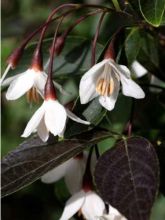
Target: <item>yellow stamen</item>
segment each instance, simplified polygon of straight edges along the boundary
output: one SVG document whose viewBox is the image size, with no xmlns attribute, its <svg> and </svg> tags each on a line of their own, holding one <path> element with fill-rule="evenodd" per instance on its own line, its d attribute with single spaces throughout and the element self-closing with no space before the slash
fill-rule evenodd
<svg viewBox="0 0 165 220">
<path fill-rule="evenodd" d="M 110 80 L 111 81 L 106 80 L 102 78 L 97 82 L 96 89 L 96 90 L 100 95 L 105 96 L 109 96 L 113 93 L 115 84 L 114 85 L 114 81 L 112 77 Z"/>
<path fill-rule="evenodd" d="M 38 93 L 37 92 L 35 87 L 32 87 L 27 93 L 27 99 L 29 103 L 35 102 L 33 103 L 39 103 L 40 98 Z"/>
</svg>

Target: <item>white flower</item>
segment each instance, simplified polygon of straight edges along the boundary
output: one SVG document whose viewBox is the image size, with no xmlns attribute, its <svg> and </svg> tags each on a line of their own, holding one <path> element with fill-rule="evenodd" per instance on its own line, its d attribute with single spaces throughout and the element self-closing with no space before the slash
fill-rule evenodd
<svg viewBox="0 0 165 220">
<path fill-rule="evenodd" d="M 47 74 L 43 71 L 35 70 L 32 68 L 31 68 L 20 74 L 10 77 L 3 81 L 2 86 L 6 86 L 10 85 L 8 89 L 6 94 L 6 98 L 9 100 L 14 100 L 19 98 L 27 92 L 32 88 L 34 87 L 41 96 L 42 98 L 44 95 L 44 89 L 47 78 Z M 55 87 L 62 93 L 65 95 L 69 95 L 68 94 L 67 92 L 63 90 L 62 86 L 60 85 L 56 82 L 54 82 Z"/>
<path fill-rule="evenodd" d="M 51 183 L 55 182 L 64 177 L 65 182 L 68 189 L 71 194 L 75 194 L 76 192 L 80 191 L 82 187 L 82 183 L 84 172 L 85 172 L 86 164 L 88 156 L 88 152 L 84 151 L 79 155 L 75 157 L 68 160 L 62 164 L 51 170 L 45 174 L 41 177 L 41 181 L 45 183 Z M 92 172 L 95 166 L 96 160 L 95 154 L 92 154 L 91 163 L 91 172 Z"/>
<path fill-rule="evenodd" d="M 23 95 L 27 92 L 33 87 L 36 88 L 37 92 L 43 97 L 44 93 L 44 87 L 46 82 L 47 76 L 45 72 L 41 71 L 37 71 L 32 68 L 31 68 L 20 74 L 18 74 L 15 76 L 8 78 L 4 81 L 2 85 L 5 85 L 10 84 L 6 94 L 6 98 L 9 100 L 13 100 L 17 99 Z"/>
<path fill-rule="evenodd" d="M 89 122 L 82 120 L 79 118 L 74 114 L 67 109 L 65 109 L 57 100 L 53 100 L 49 99 L 44 101 L 40 108 L 37 110 L 28 123 L 22 135 L 22 137 L 28 137 L 31 133 L 37 129 L 37 132 L 39 136 L 43 141 L 47 141 L 47 140 L 49 136 L 49 132 L 50 132 L 55 136 L 57 135 L 62 137 L 65 130 L 67 116 L 73 120 L 77 122 L 89 125 Z"/>
<path fill-rule="evenodd" d="M 98 218 L 98 220 L 127 220 L 118 210 L 110 205 L 109 206 L 109 210 L 108 214 L 104 214 L 104 215 Z"/>
<path fill-rule="evenodd" d="M 103 201 L 95 192 L 91 191 L 86 192 L 83 190 L 80 191 L 72 196 L 66 203 L 64 210 L 60 219 L 61 220 L 66 220 L 70 219 L 73 215 L 79 211 L 84 217 L 85 219 L 90 220 L 94 220 L 98 219 L 98 217 L 103 215 L 105 211 L 105 206 Z"/>
<path fill-rule="evenodd" d="M 98 63 L 91 68 L 87 73 L 85 73 L 80 82 L 80 86 L 79 90 L 80 96 L 80 100 L 82 104 L 86 104 L 87 103 L 93 99 L 99 96 L 99 100 L 100 104 L 108 110 L 110 111 L 114 108 L 118 95 L 120 87 L 120 83 L 121 81 L 122 89 L 122 93 L 126 96 L 135 97 L 133 98 L 140 99 L 145 97 L 145 95 L 143 91 L 138 84 L 135 83 L 131 78 L 129 69 L 125 66 L 116 64 L 112 59 L 104 59 L 102 62 Z"/>
</svg>

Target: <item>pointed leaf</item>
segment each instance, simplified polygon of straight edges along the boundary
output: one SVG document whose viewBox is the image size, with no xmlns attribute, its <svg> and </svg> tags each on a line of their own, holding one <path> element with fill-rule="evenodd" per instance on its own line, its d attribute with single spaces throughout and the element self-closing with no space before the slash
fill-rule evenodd
<svg viewBox="0 0 165 220">
<path fill-rule="evenodd" d="M 79 136 L 75 136 L 71 139 L 58 142 L 54 143 L 43 143 L 39 138 L 35 137 L 22 143 L 19 147 L 14 150 L 3 158 L 1 166 L 2 166 L 2 197 L 12 193 L 29 184 L 33 182 L 39 178 L 48 171 L 81 152 L 83 150 L 92 143 L 96 143 L 103 139 L 111 135 L 107 132 L 101 131 L 96 131 L 92 130 L 94 131 L 87 132 Z"/>
<path fill-rule="evenodd" d="M 114 148 L 107 151 L 100 157 L 96 166 L 95 173 L 95 179 L 97 187 L 101 195 L 105 202 L 107 202 L 116 208 L 125 216 L 130 220 L 149 220 L 150 213 L 156 194 L 158 187 L 159 172 L 157 156 L 153 147 L 149 141 L 141 137 L 133 137 L 126 140 L 119 141 Z"/>
<path fill-rule="evenodd" d="M 125 42 L 125 50 L 129 66 L 130 65 L 131 65 L 134 60 L 136 60 L 137 57 L 140 49 L 142 45 L 142 41 L 140 32 L 139 28 L 133 28 L 128 35 L 128 36 Z"/>
<path fill-rule="evenodd" d="M 163 0 L 139 0 L 139 4 L 140 10 L 143 16 L 147 22 L 156 27 L 157 27 L 161 24 L 163 17 L 165 9 L 165 1 Z"/>
</svg>

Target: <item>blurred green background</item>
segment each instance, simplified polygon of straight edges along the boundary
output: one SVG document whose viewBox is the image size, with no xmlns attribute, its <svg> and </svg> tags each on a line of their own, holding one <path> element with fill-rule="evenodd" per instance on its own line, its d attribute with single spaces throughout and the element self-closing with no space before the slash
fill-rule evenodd
<svg viewBox="0 0 165 220">
<path fill-rule="evenodd" d="M 62 180 L 55 184 L 50 185 L 42 184 L 38 179 L 38 181 L 14 194 L 2 199 L 2 220 L 46 220 L 58 220 L 66 200 L 69 195 L 64 183 Z M 11 52 L 30 31 L 32 31 L 45 20 L 53 8 L 60 3 L 68 2 L 66 1 L 44 0 L 2 0 L 1 4 L 2 6 L 2 42 L 1 46 L 2 54 L 2 73 L 6 66 L 5 60 Z M 5 98 L 5 89 L 2 89 L 2 114 L 1 118 L 2 124 L 2 133 L 1 137 L 2 151 L 2 156 L 13 149 L 24 140 L 20 136 L 28 121 L 39 105 L 28 104 L 25 96 L 15 101 L 7 102 Z M 148 107 L 144 108 L 144 111 L 149 112 L 148 121 L 150 122 L 144 125 L 144 128 L 139 135 L 142 135 L 149 138 L 154 141 L 159 139 L 162 140 L 164 133 L 162 131 L 165 118 L 164 110 L 162 106 L 157 105 L 157 95 L 152 95 L 153 103 L 155 112 L 150 112 Z M 165 198 L 163 195 L 159 195 L 154 205 L 151 220 L 165 220 Z M 96 26 L 97 19 L 90 19 L 84 24 L 80 25 L 73 33 L 91 38 L 94 28 L 90 28 Z M 106 147 L 113 144 L 113 140 L 108 140 L 100 145 Z M 71 86 L 75 95 L 77 93 L 78 87 L 71 82 Z M 148 129 L 147 131 L 149 123 L 154 123 L 157 125 L 152 127 L 149 133 Z M 104 34 L 100 41 L 105 41 L 107 30 L 105 30 Z M 118 105 L 125 105 L 122 103 L 127 103 L 127 98 L 126 101 L 118 101 Z M 115 112 L 117 118 L 123 118 L 123 111 L 122 116 L 117 112 Z M 102 2 L 101 1 L 93 1 L 93 3 Z M 84 1 L 71 1 L 76 3 Z M 112 1 L 102 1 L 107 3 Z M 116 124 L 120 128 L 120 124 Z"/>
</svg>

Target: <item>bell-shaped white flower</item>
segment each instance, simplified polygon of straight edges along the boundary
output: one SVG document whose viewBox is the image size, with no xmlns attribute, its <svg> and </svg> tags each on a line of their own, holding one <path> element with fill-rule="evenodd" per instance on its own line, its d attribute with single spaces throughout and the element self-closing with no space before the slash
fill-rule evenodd
<svg viewBox="0 0 165 220">
<path fill-rule="evenodd" d="M 14 100 L 19 98 L 27 92 L 33 87 L 37 90 L 37 91 L 43 98 L 44 92 L 44 87 L 46 82 L 47 76 L 47 75 L 45 72 L 33 69 L 32 67 L 24 72 L 15 76 L 8 78 L 4 81 L 2 85 L 5 85 L 10 84 L 6 94 L 6 98 L 9 100 Z"/>
<path fill-rule="evenodd" d="M 22 137 L 27 137 L 33 132 L 34 132 L 36 129 L 39 136 L 43 141 L 47 141 L 47 140 L 49 136 L 49 132 L 51 132 L 54 136 L 58 135 L 59 136 L 63 136 L 65 129 L 67 116 L 73 120 L 77 122 L 89 125 L 89 122 L 83 120 L 79 118 L 74 114 L 67 109 L 64 108 L 57 100 L 49 99 L 44 101 L 40 108 L 37 110 L 28 123 L 22 135 Z"/>
<path fill-rule="evenodd" d="M 65 182 L 68 189 L 71 194 L 74 194 L 81 190 L 82 186 L 83 177 L 85 170 L 87 160 L 88 156 L 88 152 L 85 151 L 83 152 L 77 156 L 68 160 L 62 164 L 51 170 L 45 174 L 41 177 L 41 181 L 48 184 L 51 183 L 55 182 L 59 180 L 64 177 Z M 91 171 L 93 171 L 96 162 L 96 158 L 95 154 L 92 154 L 91 163 Z"/>
<path fill-rule="evenodd" d="M 85 219 L 90 220 L 95 220 L 97 219 L 104 214 L 105 210 L 105 205 L 103 201 L 95 192 L 91 190 L 87 191 L 82 190 L 72 196 L 66 203 L 64 210 L 60 219 L 61 220 L 67 220 L 71 218 L 72 216 L 78 212 L 82 214 Z"/>
<path fill-rule="evenodd" d="M 27 92 L 28 92 L 33 86 L 36 90 L 41 96 L 42 98 L 44 95 L 44 89 L 47 78 L 47 74 L 44 71 L 36 70 L 32 68 L 31 68 L 20 74 L 14 75 L 16 76 L 9 77 L 2 82 L 2 86 L 8 86 L 9 84 L 9 87 L 6 94 L 6 98 L 9 100 L 14 100 L 19 98 Z M 61 85 L 54 81 L 55 82 L 53 82 L 55 86 L 62 94 L 66 95 L 70 94 L 64 90 Z"/>
<path fill-rule="evenodd" d="M 112 110 L 114 108 L 119 92 L 120 88 L 120 84 L 121 82 L 122 92 L 125 96 L 135 97 L 133 98 L 140 99 L 145 97 L 145 95 L 143 91 L 139 85 L 134 82 L 131 78 L 129 69 L 125 66 L 116 64 L 111 58 L 107 59 L 104 59 L 102 62 L 98 63 L 91 68 L 88 72 L 84 74 L 80 82 L 80 86 L 79 90 L 80 96 L 80 100 L 82 104 L 86 104 L 87 103 L 93 99 L 99 96 L 99 100 L 100 104 L 108 110 Z"/>
</svg>

